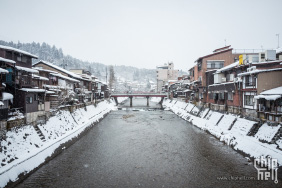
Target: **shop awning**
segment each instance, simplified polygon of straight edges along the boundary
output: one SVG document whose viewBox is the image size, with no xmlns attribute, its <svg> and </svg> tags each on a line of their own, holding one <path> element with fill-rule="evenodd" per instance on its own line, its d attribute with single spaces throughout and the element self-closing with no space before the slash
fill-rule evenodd
<svg viewBox="0 0 282 188">
<path fill-rule="evenodd" d="M 282 95 L 259 95 L 254 97 L 255 99 L 259 99 L 272 100 L 275 100 L 282 97 L 280 96 Z"/>
</svg>

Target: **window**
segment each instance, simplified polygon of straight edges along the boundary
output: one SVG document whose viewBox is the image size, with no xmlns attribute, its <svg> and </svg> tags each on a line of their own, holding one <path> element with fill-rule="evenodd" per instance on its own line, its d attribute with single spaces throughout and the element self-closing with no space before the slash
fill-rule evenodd
<svg viewBox="0 0 282 188">
<path fill-rule="evenodd" d="M 224 93 L 223 92 L 218 94 L 220 95 L 218 96 L 219 100 L 224 100 Z"/>
<path fill-rule="evenodd" d="M 249 75 L 250 76 L 246 76 L 246 81 L 245 79 L 246 85 L 247 86 L 255 86 L 256 84 L 256 79 L 253 77 Z"/>
<path fill-rule="evenodd" d="M 233 93 L 232 92 L 228 92 L 228 100 L 233 100 Z"/>
<path fill-rule="evenodd" d="M 219 69 L 223 67 L 224 65 L 224 61 L 207 61 L 207 69 Z"/>
<path fill-rule="evenodd" d="M 27 57 L 26 56 L 22 56 L 22 62 L 26 63 L 27 61 Z"/>
<path fill-rule="evenodd" d="M 214 100 L 218 100 L 218 93 L 213 93 L 213 98 Z"/>
<path fill-rule="evenodd" d="M 34 100 L 38 100 L 38 95 L 36 94 L 34 94 Z"/>
<path fill-rule="evenodd" d="M 20 55 L 18 56 L 17 57 L 17 61 L 22 61 L 22 57 Z"/>
<path fill-rule="evenodd" d="M 253 106 L 253 104 L 254 96 L 252 95 L 245 95 L 244 100 L 244 104 L 246 105 Z"/>
<path fill-rule="evenodd" d="M 26 97 L 26 103 L 28 104 L 32 104 L 33 100 L 33 98 L 31 97 Z"/>
<path fill-rule="evenodd" d="M 202 67 L 202 61 L 198 62 L 198 71 L 200 71 Z"/>
<path fill-rule="evenodd" d="M 226 78 L 227 80 L 227 82 L 235 80 L 234 79 L 234 74 L 227 74 Z"/>
</svg>

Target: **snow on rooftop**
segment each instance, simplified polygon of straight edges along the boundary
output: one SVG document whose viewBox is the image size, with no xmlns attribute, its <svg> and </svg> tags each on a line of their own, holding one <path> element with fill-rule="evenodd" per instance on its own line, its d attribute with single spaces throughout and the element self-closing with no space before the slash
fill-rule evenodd
<svg viewBox="0 0 282 188">
<path fill-rule="evenodd" d="M 251 71 L 238 74 L 238 76 L 243 76 L 248 75 L 255 74 L 263 72 L 267 72 L 276 71 L 282 70 L 282 68 L 277 68 L 275 69 L 259 69 Z"/>
<path fill-rule="evenodd" d="M 53 73 L 58 73 L 58 72 L 46 69 L 44 69 L 41 67 L 32 67 L 32 69 L 33 69 L 44 72 Z"/>
<path fill-rule="evenodd" d="M 256 62 L 252 62 L 252 65 L 267 64 L 276 63 L 282 62 L 282 60 L 271 60 L 273 61 L 268 61 Z"/>
<path fill-rule="evenodd" d="M 5 62 L 11 63 L 13 64 L 17 63 L 15 61 L 8 59 L 7 59 L 0 57 L 0 61 Z"/>
<path fill-rule="evenodd" d="M 12 100 L 13 99 L 13 95 L 9 93 L 5 92 L 3 92 L 2 95 L 2 100 Z"/>
<path fill-rule="evenodd" d="M 77 83 L 81 81 L 68 77 L 63 75 L 59 73 L 50 73 L 51 75 L 59 77 L 63 79 L 68 80 L 73 82 L 77 82 Z"/>
<path fill-rule="evenodd" d="M 41 89 L 29 88 L 24 88 L 20 89 L 21 91 L 28 92 L 37 92 L 37 93 L 41 92 L 45 92 L 46 90 L 45 89 Z"/>
<path fill-rule="evenodd" d="M 19 70 L 28 72 L 33 73 L 40 73 L 38 71 L 33 69 L 19 66 L 15 66 L 16 69 Z"/>
<path fill-rule="evenodd" d="M 50 81 L 49 80 L 48 78 L 36 75 L 33 75 L 33 78 L 46 81 Z"/>
<path fill-rule="evenodd" d="M 281 95 L 260 95 L 253 97 L 256 99 L 262 99 L 262 98 L 267 100 L 271 100 L 275 101 L 276 99 L 281 98 Z"/>
<path fill-rule="evenodd" d="M 264 95 L 282 95 L 282 86 L 280 87 L 275 88 L 265 91 L 264 91 L 259 94 Z"/>
<path fill-rule="evenodd" d="M 282 48 L 281 47 L 276 49 L 276 53 L 281 53 L 282 52 Z"/>
<path fill-rule="evenodd" d="M 56 69 L 69 75 L 77 79 L 82 79 L 81 76 L 78 75 L 74 73 L 60 67 L 51 63 L 41 60 L 40 61 L 34 64 L 35 65 L 40 64 L 38 63 L 42 63 L 54 68 L 55 69 Z"/>
<path fill-rule="evenodd" d="M 239 65 L 239 61 L 237 61 L 233 63 L 222 68 L 217 70 L 216 73 L 220 73 L 231 69 Z"/>
<path fill-rule="evenodd" d="M 193 90 L 187 89 L 182 92 L 188 92 Z"/>
<path fill-rule="evenodd" d="M 5 69 L 4 69 L 0 68 L 0 73 L 10 73 Z"/>
<path fill-rule="evenodd" d="M 28 52 L 21 50 L 11 47 L 0 45 L 0 48 L 3 49 L 17 52 L 21 54 L 23 54 L 37 59 L 38 57 Z"/>
</svg>

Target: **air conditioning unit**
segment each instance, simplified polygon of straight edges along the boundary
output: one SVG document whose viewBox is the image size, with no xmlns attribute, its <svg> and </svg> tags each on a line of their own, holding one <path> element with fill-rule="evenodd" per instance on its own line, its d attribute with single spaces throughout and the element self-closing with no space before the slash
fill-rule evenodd
<svg viewBox="0 0 282 188">
<path fill-rule="evenodd" d="M 253 71 L 256 70 L 256 66 L 251 66 L 253 67 L 247 68 L 247 72 Z"/>
<path fill-rule="evenodd" d="M 222 82 L 226 82 L 226 77 L 222 77 Z"/>
</svg>

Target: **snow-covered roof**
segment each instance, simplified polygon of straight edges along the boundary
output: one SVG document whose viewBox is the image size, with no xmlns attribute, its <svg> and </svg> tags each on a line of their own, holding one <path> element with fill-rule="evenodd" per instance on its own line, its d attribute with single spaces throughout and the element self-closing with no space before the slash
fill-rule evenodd
<svg viewBox="0 0 282 188">
<path fill-rule="evenodd" d="M 4 69 L 0 68 L 0 73 L 10 73 L 5 69 Z"/>
<path fill-rule="evenodd" d="M 282 52 L 282 48 L 281 47 L 276 49 L 276 53 L 281 53 Z"/>
<path fill-rule="evenodd" d="M 5 92 L 3 92 L 2 95 L 2 100 L 12 100 L 13 99 L 13 95 L 9 93 Z"/>
<path fill-rule="evenodd" d="M 0 57 L 0 61 L 5 62 L 6 62 L 10 63 L 15 64 L 16 62 L 12 60 Z"/>
<path fill-rule="evenodd" d="M 211 87 L 221 85 L 234 84 L 234 81 L 229 82 L 217 83 L 209 85 L 208 87 Z"/>
<path fill-rule="evenodd" d="M 276 71 L 282 70 L 282 68 L 277 68 L 275 69 L 259 69 L 251 71 L 238 74 L 238 76 L 243 76 L 248 75 L 255 74 L 263 72 L 267 72 Z"/>
<path fill-rule="evenodd" d="M 267 64 L 277 63 L 281 63 L 282 61 L 282 60 L 274 60 L 272 61 L 267 61 L 257 62 L 253 62 L 250 64 L 254 65 Z"/>
<path fill-rule="evenodd" d="M 205 71 L 206 73 L 209 72 L 215 71 L 219 69 L 213 69 Z"/>
<path fill-rule="evenodd" d="M 33 69 L 19 66 L 15 66 L 16 69 L 19 70 L 28 72 L 33 73 L 40 73 L 38 71 Z"/>
<path fill-rule="evenodd" d="M 59 73 L 50 73 L 51 75 L 56 76 L 65 80 L 68 80 L 73 82 L 77 82 L 77 83 L 81 81 L 68 77 L 63 75 Z"/>
<path fill-rule="evenodd" d="M 159 65 L 161 66 L 157 66 L 157 68 L 168 68 L 168 65 Z"/>
<path fill-rule="evenodd" d="M 263 98 L 267 100 L 275 100 L 282 97 L 281 95 L 259 95 L 254 97 L 255 99 L 259 99 Z"/>
<path fill-rule="evenodd" d="M 18 53 L 26 55 L 37 59 L 38 57 L 28 52 L 21 50 L 11 47 L 0 45 L 0 48 L 3 49 L 11 51 L 19 52 Z"/>
<path fill-rule="evenodd" d="M 275 88 L 265 91 L 264 91 L 259 94 L 264 95 L 282 95 L 282 86 L 280 87 Z"/>
<path fill-rule="evenodd" d="M 46 94 L 55 94 L 55 92 L 53 91 L 46 91 Z"/>
<path fill-rule="evenodd" d="M 1 100 L 0 102 L 0 106 L 3 106 L 4 104 Z"/>
<path fill-rule="evenodd" d="M 182 92 L 188 92 L 193 90 L 187 89 Z"/>
<path fill-rule="evenodd" d="M 57 89 L 64 88 L 62 86 L 54 85 L 43 85 L 43 87 L 51 89 Z"/>
<path fill-rule="evenodd" d="M 217 70 L 216 73 L 220 73 L 231 69 L 239 65 L 239 61 L 237 61 L 233 63 L 222 68 Z"/>
<path fill-rule="evenodd" d="M 24 88 L 20 89 L 21 91 L 28 92 L 34 92 L 39 93 L 40 92 L 44 92 L 47 90 L 43 89 L 39 89 L 29 88 Z"/>
<path fill-rule="evenodd" d="M 53 68 L 65 73 L 66 74 L 70 75 L 70 76 L 75 78 L 76 79 L 81 79 L 81 76 L 78 75 L 74 73 L 60 67 L 51 63 L 41 60 L 40 61 L 34 64 L 33 66 L 38 65 L 36 64 L 42 63 Z"/>
<path fill-rule="evenodd" d="M 168 82 L 177 82 L 179 80 L 168 80 Z"/>
<path fill-rule="evenodd" d="M 33 78 L 46 81 L 50 81 L 49 80 L 48 78 L 36 75 L 33 75 Z"/>
<path fill-rule="evenodd" d="M 53 73 L 58 73 L 58 72 L 46 69 L 44 69 L 40 67 L 32 67 L 32 69 L 33 69 L 44 72 Z"/>
</svg>

